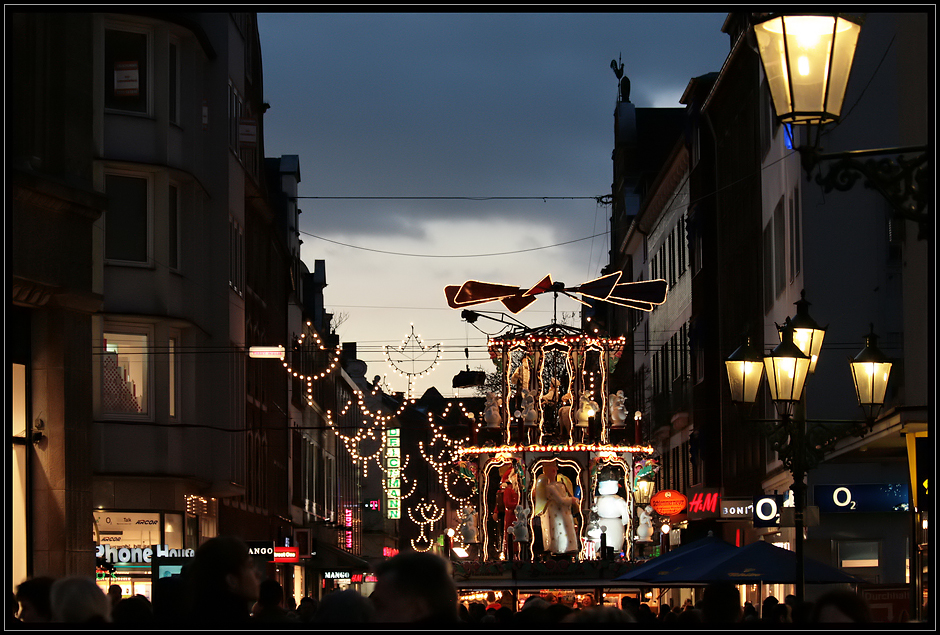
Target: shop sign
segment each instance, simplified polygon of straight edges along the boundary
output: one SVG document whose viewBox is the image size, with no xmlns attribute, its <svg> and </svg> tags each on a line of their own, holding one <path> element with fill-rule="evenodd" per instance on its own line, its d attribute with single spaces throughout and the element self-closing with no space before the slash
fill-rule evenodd
<svg viewBox="0 0 940 635">
<path fill-rule="evenodd" d="M 833 513 L 909 511 L 908 485 L 904 483 L 884 484 L 872 483 L 862 484 L 826 485 L 814 485 L 814 501 L 820 512 Z"/>
<path fill-rule="evenodd" d="M 385 488 L 387 499 L 387 518 L 392 519 L 401 519 L 401 513 L 400 501 L 401 495 L 401 441 L 399 428 L 391 428 L 386 431 L 386 445 L 385 449 L 386 463 L 386 483 Z"/>
<path fill-rule="evenodd" d="M 300 559 L 299 554 L 299 549 L 296 547 L 273 547 L 273 562 L 299 562 Z"/>
<path fill-rule="evenodd" d="M 900 622 L 903 616 L 910 613 L 911 604 L 910 587 L 902 585 L 863 585 L 859 587 L 859 594 L 867 603 L 871 612 L 872 622 L 883 623 L 893 623 Z"/>
<path fill-rule="evenodd" d="M 754 499 L 723 499 L 720 504 L 720 518 L 725 519 L 752 519 L 754 512 Z"/>
<path fill-rule="evenodd" d="M 275 547 L 273 541 L 250 541 L 246 543 L 249 549 L 249 555 L 253 557 L 266 557 L 273 560 Z"/>
<path fill-rule="evenodd" d="M 339 580 L 351 580 L 351 573 L 347 571 L 324 571 L 324 579 Z"/>
<path fill-rule="evenodd" d="M 193 557 L 196 552 L 192 549 L 170 549 L 168 545 L 154 545 L 150 547 L 118 547 L 108 544 L 101 544 L 96 546 L 95 554 L 96 559 L 101 558 L 112 564 L 145 563 L 151 563 L 154 556 L 171 558 L 176 557 Z"/>
<path fill-rule="evenodd" d="M 780 524 L 780 511 L 783 507 L 787 496 L 786 494 L 774 494 L 754 497 L 753 504 L 753 525 L 755 528 L 778 527 Z"/>
<path fill-rule="evenodd" d="M 650 500 L 650 504 L 657 513 L 664 516 L 673 516 L 683 511 L 686 507 L 688 500 L 682 493 L 674 490 L 661 490 L 654 495 Z"/>
<path fill-rule="evenodd" d="M 719 489 L 704 489 L 704 490 L 694 493 L 688 501 L 688 515 L 690 520 L 698 520 L 718 517 L 721 497 Z"/>
</svg>

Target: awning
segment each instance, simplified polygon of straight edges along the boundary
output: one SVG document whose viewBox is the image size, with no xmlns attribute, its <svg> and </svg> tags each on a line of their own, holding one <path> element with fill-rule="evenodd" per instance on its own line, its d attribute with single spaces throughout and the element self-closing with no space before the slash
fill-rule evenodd
<svg viewBox="0 0 940 635">
<path fill-rule="evenodd" d="M 306 567 L 317 570 L 340 570 L 362 572 L 370 571 L 371 566 L 369 561 L 333 546 L 318 541 L 316 548 L 318 553 L 306 561 Z"/>
</svg>

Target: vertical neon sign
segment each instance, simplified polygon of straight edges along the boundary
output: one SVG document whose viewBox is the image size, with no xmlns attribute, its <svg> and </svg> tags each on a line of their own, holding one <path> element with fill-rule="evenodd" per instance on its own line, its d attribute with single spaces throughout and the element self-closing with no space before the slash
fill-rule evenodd
<svg viewBox="0 0 940 635">
<path fill-rule="evenodd" d="M 387 429 L 386 438 L 386 481 L 387 509 L 388 519 L 401 519 L 400 501 L 401 491 L 401 453 L 400 428 Z"/>
</svg>

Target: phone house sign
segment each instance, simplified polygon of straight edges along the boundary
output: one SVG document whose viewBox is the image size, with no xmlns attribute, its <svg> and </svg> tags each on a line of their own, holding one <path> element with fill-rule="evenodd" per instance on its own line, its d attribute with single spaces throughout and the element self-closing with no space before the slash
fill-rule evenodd
<svg viewBox="0 0 940 635">
<path fill-rule="evenodd" d="M 106 561 L 113 564 L 151 563 L 154 556 L 161 557 L 194 557 L 195 549 L 171 549 L 166 545 L 154 545 L 150 547 L 117 547 L 106 544 L 98 544 L 95 552 L 96 558 L 102 558 Z"/>
</svg>

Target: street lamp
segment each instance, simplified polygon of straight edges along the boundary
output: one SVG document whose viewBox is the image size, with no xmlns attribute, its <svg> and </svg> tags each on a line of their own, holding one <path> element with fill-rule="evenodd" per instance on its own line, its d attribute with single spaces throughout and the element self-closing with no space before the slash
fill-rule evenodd
<svg viewBox="0 0 940 635">
<path fill-rule="evenodd" d="M 778 119 L 782 123 L 809 124 L 823 124 L 839 120 L 862 22 L 860 18 L 838 15 L 792 15 L 774 14 L 760 19 L 753 25 L 759 53 L 763 63 Z"/>
<path fill-rule="evenodd" d="M 884 402 L 889 377 L 892 364 L 876 346 L 877 335 L 873 332 L 873 325 L 870 325 L 870 333 L 865 336 L 866 347 L 854 358 L 850 360 L 850 367 L 859 404 L 866 413 L 866 418 L 869 422 L 873 422 Z"/>
<path fill-rule="evenodd" d="M 791 325 L 793 329 L 793 341 L 802 352 L 811 358 L 808 374 L 814 374 L 819 353 L 824 340 L 826 329 L 819 326 L 808 314 L 808 308 L 811 303 L 805 299 L 805 290 L 801 290 L 801 299 L 795 303 L 797 310 L 796 314 L 791 320 Z M 780 334 L 782 340 L 783 334 L 782 328 Z"/>
<path fill-rule="evenodd" d="M 780 331 L 781 342 L 771 353 L 763 358 L 764 366 L 767 375 L 771 398 L 781 416 L 788 417 L 792 416 L 795 405 L 801 400 L 805 383 L 812 360 L 794 342 L 794 329 L 791 321 L 788 317 Z"/>
<path fill-rule="evenodd" d="M 803 534 L 806 490 L 805 477 L 808 470 L 816 466 L 826 451 L 837 438 L 824 425 L 807 429 L 805 417 L 794 417 L 795 406 L 801 401 L 805 384 L 813 359 L 796 345 L 794 321 L 788 317 L 780 329 L 781 342 L 771 353 L 763 357 L 763 364 L 759 365 L 749 339 L 725 361 L 733 402 L 747 404 L 755 402 L 762 370 L 766 371 L 771 398 L 781 419 L 774 422 L 768 436 L 781 461 L 790 472 L 793 479 L 796 566 L 796 596 L 801 602 L 804 596 L 804 579 Z M 866 338 L 866 348 L 850 361 L 860 405 L 866 411 L 866 423 L 870 426 L 883 402 L 891 365 L 875 345 L 875 337 L 873 330 Z M 805 296 L 797 305 L 803 312 L 803 324 L 815 324 L 806 312 Z M 860 431 L 857 426 L 849 434 Z"/>
<path fill-rule="evenodd" d="M 920 240 L 929 239 L 927 211 L 931 176 L 927 170 L 927 145 L 850 151 L 824 154 L 818 147 L 820 127 L 839 121 L 863 18 L 841 14 L 775 14 L 758 15 L 753 26 L 758 51 L 768 82 L 777 119 L 779 123 L 818 127 L 816 143 L 798 148 L 802 165 L 809 179 L 815 167 L 825 161 L 833 161 L 825 174 L 817 174 L 816 181 L 828 193 L 834 189 L 847 192 L 861 176 L 866 186 L 876 188 L 890 204 L 898 217 L 918 222 Z M 896 159 L 870 157 L 895 154 Z"/>
</svg>

